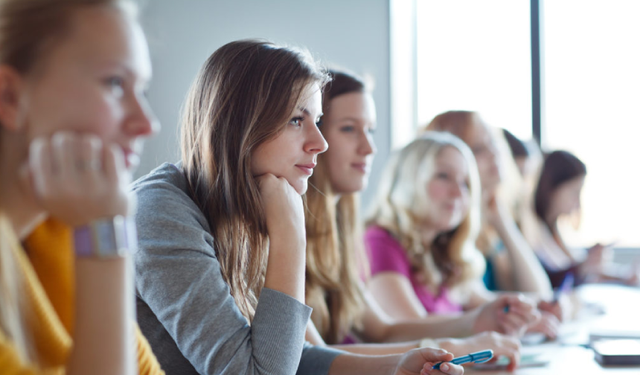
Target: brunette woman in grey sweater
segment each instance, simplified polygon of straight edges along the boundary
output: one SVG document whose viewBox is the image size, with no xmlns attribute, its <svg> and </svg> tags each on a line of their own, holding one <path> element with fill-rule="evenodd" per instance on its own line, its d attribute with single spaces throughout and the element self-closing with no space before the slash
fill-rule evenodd
<svg viewBox="0 0 640 375">
<path fill-rule="evenodd" d="M 443 350 L 419 349 L 400 356 L 360 356 L 305 344 L 304 337 L 311 310 L 305 304 L 305 229 L 302 197 L 316 162 L 316 156 L 328 147 L 318 128 L 322 108 L 321 91 L 327 79 L 307 53 L 258 41 L 237 41 L 221 47 L 205 63 L 192 87 L 185 106 L 181 132 L 182 161 L 176 165 L 165 164 L 133 184 L 139 200 L 138 215 L 139 249 L 135 256 L 138 317 L 141 326 L 167 374 L 353 374 L 428 374 L 441 372 L 430 369 L 435 362 L 451 360 L 453 356 Z M 445 373 L 459 375 L 464 371 L 459 366 L 447 364 L 440 368 Z"/>
</svg>

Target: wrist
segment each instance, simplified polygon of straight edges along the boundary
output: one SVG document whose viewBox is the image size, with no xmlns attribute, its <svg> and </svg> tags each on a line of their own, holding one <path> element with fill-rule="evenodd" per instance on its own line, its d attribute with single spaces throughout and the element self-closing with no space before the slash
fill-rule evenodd
<svg viewBox="0 0 640 375">
<path fill-rule="evenodd" d="M 456 337 L 466 337 L 474 335 L 485 331 L 481 321 L 481 317 L 484 309 L 489 305 L 485 304 L 476 308 L 468 313 L 467 320 L 463 326 L 464 332 L 460 335 Z"/>
<path fill-rule="evenodd" d="M 418 343 L 417 348 L 428 348 L 439 349 L 441 348 L 440 343 L 435 339 L 429 338 L 425 338 L 417 342 Z"/>
<path fill-rule="evenodd" d="M 74 243 L 76 256 L 80 258 L 103 258 L 107 259 L 124 257 L 136 243 L 136 238 L 135 227 L 132 222 L 122 216 L 116 216 L 112 218 L 97 220 L 85 225 L 74 228 Z"/>
<path fill-rule="evenodd" d="M 457 356 L 461 355 L 458 350 L 461 344 L 461 340 L 457 339 L 449 338 L 444 338 L 436 340 L 440 348 Z"/>
<path fill-rule="evenodd" d="M 502 237 L 506 230 L 506 220 L 503 215 L 499 214 L 496 214 L 495 218 L 493 218 L 490 222 L 490 223 L 498 234 L 498 235 Z"/>
</svg>

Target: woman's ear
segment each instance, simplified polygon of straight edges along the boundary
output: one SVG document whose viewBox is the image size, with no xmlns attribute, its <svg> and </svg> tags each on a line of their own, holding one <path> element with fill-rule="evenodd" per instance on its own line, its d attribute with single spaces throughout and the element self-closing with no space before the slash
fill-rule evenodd
<svg viewBox="0 0 640 375">
<path fill-rule="evenodd" d="M 23 81 L 21 76 L 13 67 L 6 65 L 0 65 L 0 127 L 10 131 L 17 131 L 20 127 L 19 115 L 20 109 L 20 95 L 23 85 Z"/>
</svg>

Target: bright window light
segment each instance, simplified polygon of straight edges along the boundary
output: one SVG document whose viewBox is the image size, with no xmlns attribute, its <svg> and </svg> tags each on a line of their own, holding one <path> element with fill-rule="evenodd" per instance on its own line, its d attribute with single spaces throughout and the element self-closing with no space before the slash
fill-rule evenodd
<svg viewBox="0 0 640 375">
<path fill-rule="evenodd" d="M 623 247 L 640 247 L 639 215 L 640 211 L 640 149 L 639 145 L 640 127 L 640 30 L 640 0 L 604 0 L 598 1 L 564 0 L 560 1 L 546 1 L 544 5 L 545 83 L 546 126 L 543 130 L 543 146 L 546 150 L 563 149 L 575 153 L 587 166 L 588 173 L 582 196 L 582 221 L 579 232 L 573 234 L 573 242 L 584 245 L 617 241 L 617 245 Z"/>
<path fill-rule="evenodd" d="M 424 125 L 441 112 L 457 109 L 478 111 L 490 125 L 508 129 L 522 139 L 531 139 L 531 63 L 530 40 L 530 0 L 417 0 L 417 116 L 419 125 Z"/>
</svg>

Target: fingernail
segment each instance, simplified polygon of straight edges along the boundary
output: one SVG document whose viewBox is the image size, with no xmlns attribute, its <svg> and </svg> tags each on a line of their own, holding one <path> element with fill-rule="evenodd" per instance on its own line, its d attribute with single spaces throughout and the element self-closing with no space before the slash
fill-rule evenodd
<svg viewBox="0 0 640 375">
<path fill-rule="evenodd" d="M 448 364 L 442 364 L 440 367 L 440 369 L 444 371 L 448 371 L 450 369 Z"/>
</svg>

